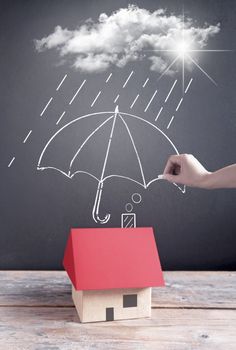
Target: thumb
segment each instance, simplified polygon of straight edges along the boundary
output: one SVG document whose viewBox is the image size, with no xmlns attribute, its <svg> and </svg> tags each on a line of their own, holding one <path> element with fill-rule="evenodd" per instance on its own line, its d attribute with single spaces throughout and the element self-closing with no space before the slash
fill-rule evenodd
<svg viewBox="0 0 236 350">
<path fill-rule="evenodd" d="M 162 176 L 163 179 L 168 181 L 172 183 L 176 182 L 177 181 L 177 177 L 179 176 L 168 174 L 163 174 L 163 178 Z"/>
</svg>

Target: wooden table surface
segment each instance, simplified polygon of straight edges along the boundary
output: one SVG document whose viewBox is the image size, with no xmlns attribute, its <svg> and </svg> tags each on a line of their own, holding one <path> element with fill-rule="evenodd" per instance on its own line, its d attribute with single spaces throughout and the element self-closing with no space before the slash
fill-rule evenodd
<svg viewBox="0 0 236 350">
<path fill-rule="evenodd" d="M 71 299 L 71 288 L 69 280 L 65 272 L 61 271 L 0 271 L 0 350 L 24 350 L 28 349 L 41 350 L 98 350 L 131 350 L 196 350 L 201 349 L 212 350 L 236 350 L 236 272 L 165 272 L 166 287 L 153 289 L 152 304 L 152 318 L 85 324 L 80 323 Z"/>
</svg>

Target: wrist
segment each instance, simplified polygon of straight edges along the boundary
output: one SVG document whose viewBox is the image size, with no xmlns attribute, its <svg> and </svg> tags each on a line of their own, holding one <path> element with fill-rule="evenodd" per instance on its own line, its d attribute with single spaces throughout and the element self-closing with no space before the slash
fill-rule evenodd
<svg viewBox="0 0 236 350">
<path fill-rule="evenodd" d="M 213 188 L 213 174 L 214 174 L 213 172 L 209 172 L 207 171 L 203 176 L 202 174 L 202 178 L 199 184 L 199 187 L 205 189 L 209 189 Z"/>
</svg>

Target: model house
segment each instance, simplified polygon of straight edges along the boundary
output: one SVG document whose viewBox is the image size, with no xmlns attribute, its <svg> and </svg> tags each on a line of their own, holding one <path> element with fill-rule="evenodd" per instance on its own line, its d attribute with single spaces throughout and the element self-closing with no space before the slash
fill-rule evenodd
<svg viewBox="0 0 236 350">
<path fill-rule="evenodd" d="M 63 265 L 68 274 L 72 284 L 72 297 L 81 322 L 110 321 L 114 320 L 147 317 L 151 317 L 151 287 L 156 286 L 163 286 L 164 282 L 157 249 L 152 228 L 146 227 L 142 228 L 80 228 L 71 230 L 66 247 L 63 261 Z"/>
</svg>

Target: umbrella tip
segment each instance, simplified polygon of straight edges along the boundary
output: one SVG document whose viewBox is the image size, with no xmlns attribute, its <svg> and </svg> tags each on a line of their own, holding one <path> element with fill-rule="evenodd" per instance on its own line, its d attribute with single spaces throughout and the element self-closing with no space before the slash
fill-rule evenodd
<svg viewBox="0 0 236 350">
<path fill-rule="evenodd" d="M 116 104 L 115 113 L 118 113 L 119 111 L 119 106 L 117 105 Z"/>
</svg>

